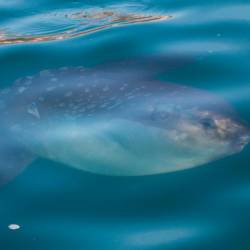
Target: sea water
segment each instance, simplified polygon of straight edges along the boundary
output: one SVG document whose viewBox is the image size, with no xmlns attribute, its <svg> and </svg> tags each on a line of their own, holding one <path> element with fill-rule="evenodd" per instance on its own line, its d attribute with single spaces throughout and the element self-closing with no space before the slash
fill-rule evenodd
<svg viewBox="0 0 250 250">
<path fill-rule="evenodd" d="M 250 147 L 248 146 L 241 153 L 192 169 L 169 174 L 140 177 L 113 177 L 97 175 L 81 171 L 44 159 L 39 159 L 34 162 L 12 181 L 0 188 L 0 249 L 13 250 L 17 249 L 36 250 L 54 249 L 115 250 L 156 250 L 161 249 L 196 250 L 250 250 L 250 178 L 249 161 Z M 183 62 L 167 69 L 157 77 L 165 81 L 208 90 L 229 102 L 244 120 L 250 124 L 250 63 L 249 59 L 250 51 L 249 43 L 250 39 L 250 4 L 246 1 L 186 1 L 162 0 L 126 1 L 98 0 L 85 1 L 41 0 L 35 1 L 11 0 L 0 2 L 0 44 L 1 88 L 10 87 L 17 78 L 35 74 L 42 70 L 62 67 L 77 66 L 93 67 L 118 61 L 145 58 L 177 58 Z"/>
</svg>

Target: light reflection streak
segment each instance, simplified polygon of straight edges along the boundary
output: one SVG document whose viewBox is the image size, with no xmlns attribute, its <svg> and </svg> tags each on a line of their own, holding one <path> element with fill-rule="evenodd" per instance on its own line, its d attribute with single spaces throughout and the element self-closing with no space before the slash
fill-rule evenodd
<svg viewBox="0 0 250 250">
<path fill-rule="evenodd" d="M 132 24 L 136 24 L 152 22 L 159 22 L 171 18 L 171 16 L 163 15 L 146 14 L 122 13 L 114 11 L 96 11 L 90 12 L 79 12 L 68 14 L 64 14 L 63 17 L 74 22 L 76 22 L 74 27 L 66 29 L 62 32 L 48 30 L 42 34 L 30 34 L 29 30 L 25 30 L 25 33 L 16 34 L 13 32 L 10 33 L 7 29 L 0 31 L 0 45 L 9 44 L 32 43 L 37 42 L 41 42 L 61 40 L 83 36 L 103 30 L 109 29 L 115 27 L 123 26 Z M 57 15 L 53 13 L 53 17 L 56 17 Z M 28 27 L 24 28 L 26 27 L 23 28 L 28 29 Z M 46 17 L 49 19 L 49 16 Z"/>
</svg>

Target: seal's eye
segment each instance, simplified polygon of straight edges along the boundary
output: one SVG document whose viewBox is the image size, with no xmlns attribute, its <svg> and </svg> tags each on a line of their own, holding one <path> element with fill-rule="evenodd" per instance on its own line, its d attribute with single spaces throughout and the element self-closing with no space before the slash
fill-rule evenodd
<svg viewBox="0 0 250 250">
<path fill-rule="evenodd" d="M 212 129 L 216 127 L 216 125 L 214 121 L 210 118 L 202 118 L 200 122 L 204 128 L 208 129 Z"/>
</svg>

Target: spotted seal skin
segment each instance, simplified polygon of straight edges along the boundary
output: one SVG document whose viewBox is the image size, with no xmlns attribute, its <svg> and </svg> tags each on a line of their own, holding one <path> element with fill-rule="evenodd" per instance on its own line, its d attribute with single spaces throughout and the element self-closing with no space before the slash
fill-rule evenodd
<svg viewBox="0 0 250 250">
<path fill-rule="evenodd" d="M 90 69 L 82 67 L 63 68 L 43 71 L 36 75 L 17 80 L 10 89 L 1 90 L 1 115 L 3 119 L 1 130 L 3 140 L 0 148 L 1 166 L 0 170 L 1 182 L 11 179 L 23 168 L 39 156 L 68 165 L 82 170 L 100 174 L 122 176 L 129 176 L 148 175 L 172 172 L 195 167 L 239 152 L 250 142 L 250 133 L 246 124 L 238 118 L 232 107 L 220 98 L 206 91 L 190 87 L 153 80 L 141 71 L 124 66 L 119 69 L 97 68 Z"/>
</svg>

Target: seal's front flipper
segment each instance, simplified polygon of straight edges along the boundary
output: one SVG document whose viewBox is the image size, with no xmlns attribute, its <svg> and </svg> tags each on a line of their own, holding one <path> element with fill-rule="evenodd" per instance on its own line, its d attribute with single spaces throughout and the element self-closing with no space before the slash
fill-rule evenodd
<svg viewBox="0 0 250 250">
<path fill-rule="evenodd" d="M 27 150 L 21 145 L 12 138 L 2 131 L 0 133 L 0 186 L 1 186 L 6 183 L 12 179 L 17 175 L 27 166 L 35 159 L 34 155 Z"/>
</svg>

